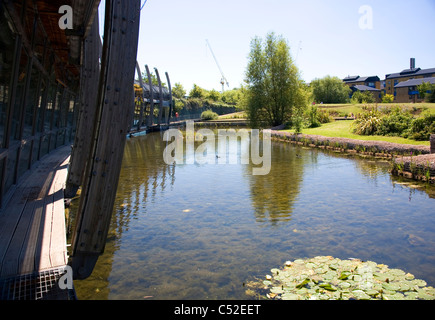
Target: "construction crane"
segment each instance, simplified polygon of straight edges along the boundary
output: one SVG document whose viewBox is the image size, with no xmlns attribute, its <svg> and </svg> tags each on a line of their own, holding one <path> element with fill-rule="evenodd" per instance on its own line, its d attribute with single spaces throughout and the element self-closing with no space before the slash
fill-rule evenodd
<svg viewBox="0 0 435 320">
<path fill-rule="evenodd" d="M 222 76 L 221 81 L 222 88 L 222 92 L 223 94 L 225 87 L 225 83 L 229 88 L 229 84 L 228 81 L 225 76 L 221 68 L 213 51 L 208 40 L 209 39 L 206 39 L 206 43 L 208 46 L 212 54 L 218 68 Z"/>
</svg>

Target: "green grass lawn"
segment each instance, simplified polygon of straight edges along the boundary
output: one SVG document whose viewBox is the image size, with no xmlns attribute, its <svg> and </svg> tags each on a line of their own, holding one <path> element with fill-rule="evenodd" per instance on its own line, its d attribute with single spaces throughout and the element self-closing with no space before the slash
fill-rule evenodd
<svg viewBox="0 0 435 320">
<path fill-rule="evenodd" d="M 416 112 L 420 113 L 422 111 L 427 110 L 431 113 L 435 114 L 435 103 L 379 103 L 377 104 L 318 104 L 317 107 L 328 111 L 331 113 L 334 113 L 340 116 L 348 115 L 352 113 L 355 115 L 363 112 L 363 107 L 374 107 L 383 108 L 385 107 L 390 108 L 399 107 L 409 109 L 412 113 Z"/>
<path fill-rule="evenodd" d="M 245 111 L 240 111 L 242 112 L 237 112 L 224 115 L 219 116 L 219 119 L 238 119 L 242 120 L 247 118 Z"/>
<path fill-rule="evenodd" d="M 365 136 L 359 135 L 352 133 L 351 126 L 354 121 L 348 120 L 341 121 L 336 121 L 324 124 L 320 127 L 316 128 L 305 128 L 301 130 L 303 134 L 315 135 L 319 135 L 329 137 L 337 137 L 364 140 L 384 141 L 389 142 L 404 144 L 421 145 L 430 145 L 429 141 L 419 141 L 398 137 L 376 136 Z M 290 132 L 294 133 L 294 130 L 283 130 Z"/>
</svg>

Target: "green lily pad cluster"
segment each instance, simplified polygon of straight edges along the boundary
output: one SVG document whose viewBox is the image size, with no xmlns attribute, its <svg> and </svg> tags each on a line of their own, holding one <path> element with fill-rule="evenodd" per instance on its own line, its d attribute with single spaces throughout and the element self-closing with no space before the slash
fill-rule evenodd
<svg viewBox="0 0 435 320">
<path fill-rule="evenodd" d="M 299 259 L 286 262 L 283 268 L 279 269 L 275 268 L 271 270 L 271 274 L 262 279 L 248 283 L 246 293 L 252 297 L 282 300 L 401 300 L 435 300 L 435 289 L 427 285 L 425 281 L 416 278 L 411 274 L 399 269 L 391 269 L 386 265 L 370 261 L 362 261 L 358 259 L 343 260 L 329 256 L 320 256 L 310 259 Z"/>
</svg>

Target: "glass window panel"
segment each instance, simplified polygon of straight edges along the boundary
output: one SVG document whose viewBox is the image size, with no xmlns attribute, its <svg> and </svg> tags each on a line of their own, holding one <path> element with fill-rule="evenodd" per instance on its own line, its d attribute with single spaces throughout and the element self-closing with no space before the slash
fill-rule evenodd
<svg viewBox="0 0 435 320">
<path fill-rule="evenodd" d="M 36 108 L 37 108 L 36 112 L 35 127 L 35 133 L 39 132 L 43 132 L 42 131 L 43 126 L 42 125 L 43 121 L 44 109 L 46 101 L 46 96 L 48 88 L 46 85 L 46 79 L 42 79 L 40 86 L 39 94 L 37 98 L 37 103 Z"/>
<path fill-rule="evenodd" d="M 15 149 L 9 151 L 7 160 L 5 186 L 4 192 L 7 192 L 14 183 L 14 177 L 16 164 L 17 156 L 17 149 Z"/>
<path fill-rule="evenodd" d="M 0 38 L 0 148 L 4 148 L 5 133 L 7 121 L 7 112 L 9 101 L 10 85 L 12 77 L 13 63 L 14 58 L 15 42 L 16 39 L 15 34 L 12 29 L 12 25 L 9 18 L 6 13 L 3 6 L 0 6 L 0 34 L 2 35 Z"/>
<path fill-rule="evenodd" d="M 59 128 L 60 126 L 60 110 L 62 99 L 62 94 L 63 88 L 62 86 L 58 86 L 55 97 L 54 110 L 52 126 L 52 129 Z"/>
<path fill-rule="evenodd" d="M 33 125 L 34 111 L 39 99 L 40 95 L 39 89 L 40 77 L 40 72 L 33 66 L 32 70 L 29 88 L 28 89 L 26 101 L 25 106 L 24 128 L 23 133 L 23 138 L 26 138 L 32 136 Z"/>
<path fill-rule="evenodd" d="M 56 84 L 52 83 L 50 83 L 50 85 L 48 95 L 47 102 L 44 115 L 44 131 L 47 132 L 51 130 L 51 121 L 53 116 L 53 112 L 55 101 L 56 92 L 57 88 Z"/>
<path fill-rule="evenodd" d="M 27 68 L 28 57 L 24 49 L 22 49 L 21 56 L 19 63 L 19 69 L 18 78 L 17 82 L 16 87 L 15 101 L 12 116 L 11 130 L 10 134 L 11 140 L 20 140 L 20 124 L 22 108 L 21 107 L 23 102 L 24 96 L 25 83 Z"/>
<path fill-rule="evenodd" d="M 29 141 L 24 144 L 24 145 L 21 146 L 21 150 L 19 163 L 18 168 L 18 180 L 23 174 L 23 173 L 29 169 L 30 155 L 31 148 L 31 144 Z"/>
<path fill-rule="evenodd" d="M 42 136 L 40 145 L 41 143 L 39 154 L 39 158 L 41 158 L 48 153 L 49 149 L 49 141 L 48 136 Z"/>
</svg>

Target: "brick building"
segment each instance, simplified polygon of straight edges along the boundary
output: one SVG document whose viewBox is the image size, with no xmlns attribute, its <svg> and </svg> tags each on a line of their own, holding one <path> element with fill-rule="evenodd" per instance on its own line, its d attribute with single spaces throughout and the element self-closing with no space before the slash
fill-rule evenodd
<svg viewBox="0 0 435 320">
<path fill-rule="evenodd" d="M 383 93 L 388 94 L 394 95 L 395 99 L 395 102 L 400 102 L 404 102 L 403 89 L 401 91 L 401 96 L 400 101 L 398 101 L 397 96 L 397 89 L 402 87 L 397 87 L 398 84 L 402 82 L 414 79 L 425 79 L 435 77 L 435 68 L 423 69 L 415 67 L 415 59 L 411 57 L 410 62 L 410 68 L 397 73 L 387 74 L 383 83 Z"/>
<path fill-rule="evenodd" d="M 342 80 L 352 91 L 352 95 L 355 91 L 359 91 L 363 92 L 368 91 L 374 96 L 376 102 L 381 102 L 381 82 L 379 76 L 368 76 L 364 77 L 356 76 L 349 76 Z"/>
<path fill-rule="evenodd" d="M 360 85 L 361 86 L 365 86 L 377 89 L 380 89 L 381 84 L 380 79 L 378 76 L 368 76 L 364 77 L 356 76 L 349 76 L 342 80 L 345 84 L 352 88 L 354 86 Z"/>
<path fill-rule="evenodd" d="M 420 96 L 418 91 L 417 86 L 421 85 L 423 82 L 428 83 L 435 84 L 435 77 L 431 77 L 429 78 L 424 78 L 412 79 L 400 82 L 394 88 L 396 93 L 395 98 L 395 102 L 405 103 L 412 102 L 416 103 L 424 101 Z"/>
</svg>

